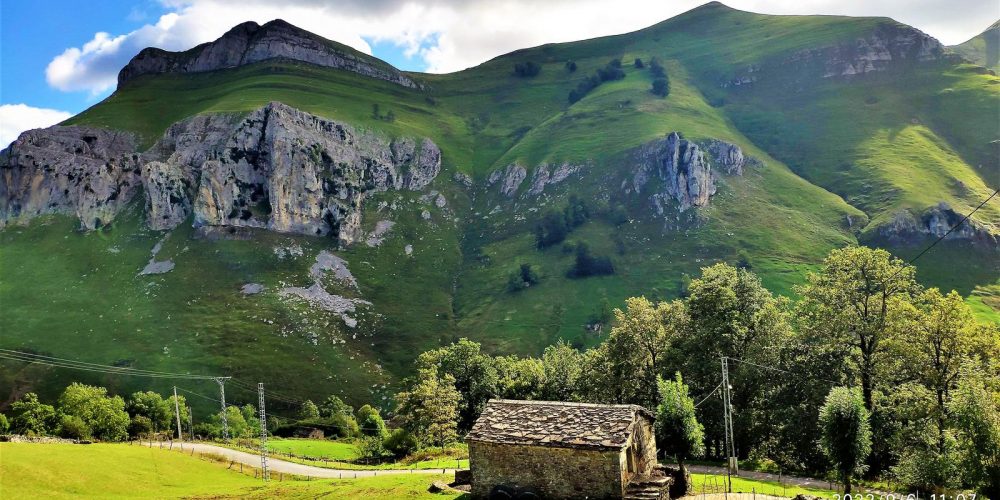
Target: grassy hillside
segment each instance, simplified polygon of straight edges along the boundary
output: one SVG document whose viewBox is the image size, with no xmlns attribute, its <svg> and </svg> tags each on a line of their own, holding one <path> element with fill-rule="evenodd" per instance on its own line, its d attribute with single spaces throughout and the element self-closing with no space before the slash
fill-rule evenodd
<svg viewBox="0 0 1000 500">
<path fill-rule="evenodd" d="M 1000 71 L 1000 20 L 988 27 L 988 28 L 982 33 L 961 44 L 951 47 L 952 50 L 968 60 L 977 64 L 991 69 L 995 71 Z"/>
<path fill-rule="evenodd" d="M 74 232 L 74 221 L 58 216 L 0 231 L 0 301 L 9 313 L 0 316 L 3 347 L 24 347 L 98 363 L 122 363 L 149 369 L 230 374 L 248 382 L 266 378 L 276 390 L 318 400 L 333 392 L 357 403 L 383 400 L 387 386 L 408 373 L 415 353 L 464 336 L 503 352 L 535 353 L 560 338 L 585 347 L 601 339 L 585 327 L 630 296 L 676 297 L 686 279 L 713 262 L 747 259 L 771 290 L 788 296 L 830 249 L 862 241 L 876 243 L 877 227 L 903 208 L 918 214 L 942 201 L 960 213 L 970 210 L 1000 184 L 995 146 L 1000 78 L 948 59 L 850 78 L 826 78 L 782 64 L 791 55 L 855 40 L 879 30 L 906 29 L 890 19 L 823 16 L 769 16 L 739 11 L 713 3 L 643 30 L 618 36 L 524 49 L 457 73 L 442 75 L 408 74 L 426 87 L 414 90 L 343 71 L 289 62 L 269 62 L 204 74 L 141 76 L 68 122 L 131 130 L 150 146 L 172 122 L 200 113 L 248 112 L 273 100 L 388 136 L 430 136 L 443 150 L 443 172 L 428 189 L 443 194 L 447 206 L 438 208 L 426 193 L 380 193 L 366 201 L 363 226 L 370 232 L 380 220 L 396 223 L 382 244 L 337 250 L 333 240 L 257 232 L 250 241 L 198 238 L 188 223 L 167 234 L 145 230 L 140 200 L 110 227 L 89 233 Z M 673 130 L 692 140 L 720 139 L 734 143 L 763 163 L 738 177 L 722 175 L 710 206 L 680 213 L 674 207 L 657 216 L 647 196 L 626 193 L 621 184 L 635 173 L 631 150 Z M 923 282 L 976 295 L 970 300 L 983 317 L 997 318 L 996 288 L 1000 282 L 996 253 L 947 241 L 917 262 Z M 349 329 L 336 316 L 278 296 L 281 286 L 309 286 L 308 269 L 321 249 L 345 257 L 361 288 L 356 292 L 328 282 L 329 290 L 373 302 L 358 312 L 359 327 Z M 592 216 L 568 236 L 567 243 L 586 242 L 595 254 L 611 258 L 615 275 L 571 280 L 574 255 L 562 244 L 539 250 L 532 234 L 541 214 L 567 206 L 571 194 L 585 201 Z M 76 373 L 21 373 L 18 365 L 0 370 L 0 389 L 55 391 Z M 525 195 L 533 170 L 542 162 L 581 164 L 581 173 L 535 197 Z M 484 184 L 489 172 L 517 161 L 530 175 L 515 198 L 506 198 Z M 595 71 L 620 57 L 625 78 L 604 83 L 571 104 L 568 93 Z M 672 87 L 666 99 L 650 94 L 651 71 L 632 67 L 633 59 L 662 61 Z M 166 237 L 159 259 L 172 258 L 177 268 L 161 276 L 137 276 L 157 241 Z M 539 284 L 517 291 L 507 290 L 508 275 L 530 263 L 540 276 Z M 974 221 L 1000 232 L 1000 199 L 978 212 Z M 513 64 L 531 61 L 542 67 L 537 77 L 515 77 Z M 83 379 L 125 390 L 146 388 L 149 382 Z M 752 85 L 728 85 L 753 67 L 762 68 Z M 247 297 L 238 291 L 247 282 L 265 284 L 265 293 Z M 473 175 L 476 184 L 468 189 L 451 180 L 456 171 Z M 904 256 L 916 254 L 928 241 L 891 249 Z M 373 104 L 397 117 L 392 123 L 372 116 Z M 280 249 L 302 248 L 291 258 Z"/>
</svg>

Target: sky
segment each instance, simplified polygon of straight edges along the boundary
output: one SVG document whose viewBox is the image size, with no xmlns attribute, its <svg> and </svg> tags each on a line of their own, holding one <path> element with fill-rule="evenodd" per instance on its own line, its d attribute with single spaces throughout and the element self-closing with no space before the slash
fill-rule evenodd
<svg viewBox="0 0 1000 500">
<path fill-rule="evenodd" d="M 23 130 L 53 125 L 99 102 L 114 90 L 117 73 L 140 49 L 151 46 L 180 51 L 217 38 L 237 23 L 251 20 L 262 23 L 277 18 L 383 59 L 405 71 L 450 72 L 470 67 L 512 50 L 553 42 L 563 42 L 634 31 L 674 16 L 702 4 L 706 0 L 287 0 L 280 2 L 269 0 L 4 0 L 0 7 L 0 145 L 6 146 Z M 1000 18 L 1000 0 L 727 0 L 729 7 L 769 14 L 828 14 L 862 16 L 887 16 L 916 27 L 949 45 L 966 41 Z"/>
</svg>

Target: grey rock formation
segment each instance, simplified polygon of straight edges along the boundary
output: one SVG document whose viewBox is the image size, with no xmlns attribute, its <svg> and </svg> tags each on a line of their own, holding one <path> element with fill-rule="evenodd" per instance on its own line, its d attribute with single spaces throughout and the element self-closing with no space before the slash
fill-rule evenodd
<svg viewBox="0 0 1000 500">
<path fill-rule="evenodd" d="M 737 87 L 761 81 L 771 81 L 775 75 L 794 76 L 793 80 L 840 77 L 849 77 L 900 68 L 917 63 L 937 60 L 947 57 L 957 57 L 945 53 L 945 48 L 939 41 L 915 28 L 888 20 L 878 24 L 865 36 L 830 46 L 806 49 L 751 65 L 722 85 L 724 87 Z"/>
<path fill-rule="evenodd" d="M 516 193 L 521 184 L 527 176 L 527 172 L 524 167 L 513 162 L 503 169 L 498 169 L 492 172 L 487 180 L 487 185 L 492 186 L 499 182 L 501 194 L 507 197 L 513 197 Z"/>
<path fill-rule="evenodd" d="M 968 221 L 962 222 L 964 215 L 956 212 L 946 203 L 942 202 L 937 205 L 928 209 L 921 216 L 916 216 L 908 210 L 902 210 L 896 213 L 891 221 L 878 228 L 879 235 L 895 243 L 907 244 L 920 242 L 929 237 L 939 238 L 946 235 L 945 240 L 965 240 L 979 246 L 996 249 L 1000 248 L 1000 236 L 983 225 L 974 221 Z M 961 223 L 949 235 L 948 230 Z"/>
<path fill-rule="evenodd" d="M 465 173 L 461 172 L 454 172 L 453 179 L 458 183 L 464 187 L 468 189 L 473 187 L 474 182 L 471 176 Z"/>
<path fill-rule="evenodd" d="M 435 179 L 441 167 L 441 151 L 431 140 L 403 138 L 393 140 L 303 112 L 280 103 L 271 103 L 242 117 L 228 114 L 197 116 L 171 126 L 161 139 L 140 158 L 132 135 L 78 127 L 58 127 L 25 133 L 12 147 L 0 154 L 0 223 L 51 212 L 76 213 L 88 229 L 110 220 L 141 186 L 145 187 L 150 228 L 171 229 L 193 214 L 196 227 L 228 226 L 265 228 L 283 232 L 336 236 L 342 245 L 352 243 L 360 234 L 361 206 L 366 194 L 373 191 L 422 189 Z"/>
<path fill-rule="evenodd" d="M 715 139 L 708 141 L 706 148 L 711 155 L 715 165 L 725 171 L 727 174 L 739 176 L 743 174 L 743 170 L 749 159 L 745 157 L 741 148 L 733 144 L 720 140 Z"/>
<path fill-rule="evenodd" d="M 665 138 L 656 140 L 639 147 L 635 154 L 635 159 L 638 164 L 633 179 L 633 184 L 638 192 L 651 177 L 651 173 L 657 176 L 662 183 L 657 187 L 657 191 L 654 195 L 654 204 L 661 198 L 669 198 L 676 201 L 680 210 L 684 211 L 692 207 L 700 207 L 708 204 L 710 196 L 717 192 L 710 164 L 706 159 L 704 153 L 698 145 L 683 138 L 676 132 L 672 132 Z"/>
<path fill-rule="evenodd" d="M 298 28 L 281 20 L 273 20 L 261 26 L 254 22 L 247 22 L 236 26 L 214 42 L 203 44 L 184 52 L 171 52 L 156 48 L 144 48 L 119 72 L 118 79 L 119 86 L 141 75 L 163 73 L 195 73 L 236 67 L 272 59 L 287 59 L 350 71 L 369 77 L 388 81 L 411 88 L 419 88 L 418 84 L 390 65 L 356 51 L 344 45 L 323 38 Z"/>
<path fill-rule="evenodd" d="M 568 163 L 563 163 L 556 167 L 550 171 L 551 165 L 543 163 L 538 166 L 534 172 L 529 190 L 527 195 L 537 196 L 543 193 L 546 186 L 554 185 L 563 181 L 571 175 L 580 171 L 582 167 Z"/>
<path fill-rule="evenodd" d="M 0 227 L 4 227 L 9 221 L 27 221 L 36 216 L 51 213 L 75 214 L 80 220 L 83 228 L 94 229 L 111 220 L 133 197 L 141 186 L 139 157 L 136 153 L 136 138 L 128 133 L 92 127 L 66 126 L 54 126 L 49 128 L 27 131 L 6 149 L 0 152 Z"/>
<path fill-rule="evenodd" d="M 402 139 L 394 141 L 373 134 L 356 131 L 348 125 L 320 118 L 279 103 L 271 103 L 247 116 L 236 128 L 215 159 L 203 163 L 194 207 L 195 225 L 261 227 L 283 232 L 323 235 L 332 233 L 344 244 L 351 244 L 359 235 L 362 202 L 367 192 L 394 189 L 422 189 L 440 172 L 441 151 L 429 140 Z"/>
</svg>

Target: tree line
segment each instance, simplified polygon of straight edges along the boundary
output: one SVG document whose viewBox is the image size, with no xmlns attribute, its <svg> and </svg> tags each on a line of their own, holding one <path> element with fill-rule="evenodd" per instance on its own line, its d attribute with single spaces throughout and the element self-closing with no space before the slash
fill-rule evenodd
<svg viewBox="0 0 1000 500">
<path fill-rule="evenodd" d="M 660 432 L 660 447 L 679 459 L 692 456 L 724 457 L 723 408 L 716 389 L 721 383 L 721 357 L 729 358 L 736 455 L 758 468 L 816 474 L 835 473 L 848 485 L 856 477 L 893 479 L 908 488 L 932 491 L 971 487 L 996 498 L 1000 475 L 1000 327 L 978 321 L 960 295 L 918 285 L 913 268 L 883 250 L 851 246 L 831 252 L 818 270 L 796 289 L 798 301 L 772 295 L 750 269 L 718 264 L 707 267 L 689 283 L 683 299 L 655 302 L 642 297 L 631 298 L 617 310 L 610 334 L 596 347 L 581 351 L 563 342 L 547 347 L 540 357 L 492 356 L 467 339 L 420 354 L 396 415 L 404 416 L 421 407 L 426 413 L 405 428 L 425 444 L 441 445 L 468 431 L 490 398 L 534 399 L 638 404 L 673 417 L 660 420 L 677 423 L 673 429 Z M 687 401 L 663 395 L 684 393 L 702 402 L 697 408 L 674 405 L 661 412 L 665 401 Z M 696 436 L 685 449 L 678 450 L 672 432 Z"/>
<path fill-rule="evenodd" d="M 996 499 L 1000 482 L 1000 325 L 978 321 L 960 295 L 918 285 L 913 268 L 883 250 L 852 247 L 834 250 L 797 290 L 797 302 L 771 294 L 748 266 L 736 267 L 722 263 L 706 267 L 686 285 L 683 299 L 655 302 L 642 297 L 627 298 L 624 309 L 615 309 L 611 331 L 598 346 L 582 351 L 560 340 L 537 356 L 492 355 L 467 338 L 418 355 L 412 376 L 403 381 L 387 425 L 378 409 L 367 404 L 356 411 L 334 395 L 317 405 L 306 400 L 295 419 L 268 421 L 269 430 L 280 435 L 304 426 L 325 429 L 330 436 L 357 438 L 362 455 L 369 458 L 400 457 L 425 448 L 446 447 L 466 434 L 491 398 L 525 399 L 640 404 L 657 412 L 658 447 L 679 462 L 695 457 L 725 457 L 720 389 L 722 356 L 729 360 L 735 454 L 757 468 L 814 474 L 836 473 L 848 486 L 855 477 L 894 479 L 905 487 L 930 491 L 969 487 Z M 0 414 L 0 431 L 85 437 L 109 440 L 168 429 L 173 400 L 150 393 L 135 393 L 127 401 L 96 387 L 72 384 L 52 407 L 29 393 L 12 405 L 10 422 Z M 256 436 L 260 428 L 252 406 L 227 408 L 231 436 Z M 219 414 L 193 427 L 203 437 L 221 437 Z"/>
</svg>

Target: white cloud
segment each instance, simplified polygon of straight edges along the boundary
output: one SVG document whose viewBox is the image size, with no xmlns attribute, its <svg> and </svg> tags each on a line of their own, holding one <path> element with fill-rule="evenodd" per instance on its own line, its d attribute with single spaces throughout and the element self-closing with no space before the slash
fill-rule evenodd
<svg viewBox="0 0 1000 500">
<path fill-rule="evenodd" d="M 73 115 L 69 112 L 51 109 L 31 107 L 25 104 L 2 104 L 0 108 L 0 148 L 5 148 L 23 132 L 31 129 L 48 127 L 67 119 Z"/>
<path fill-rule="evenodd" d="M 371 54 L 371 49 L 365 39 L 396 44 L 404 49 L 404 55 L 420 57 L 430 72 L 447 72 L 463 69 L 510 51 L 551 42 L 562 42 L 634 31 L 700 5 L 705 0 L 550 0 L 542 3 L 530 0 L 291 0 L 278 6 L 270 0 L 159 0 L 171 12 L 127 35 L 97 34 L 81 47 L 69 48 L 50 62 L 45 74 L 50 85 L 64 91 L 88 90 L 94 95 L 114 88 L 118 70 L 140 49 L 151 46 L 180 51 L 217 38 L 237 23 L 252 20 L 261 23 L 277 18 Z M 889 16 L 914 25 L 952 45 L 966 40 L 1000 16 L 1000 4 L 990 0 L 884 0 L 876 3 L 865 0 L 732 0 L 727 3 L 734 8 L 776 14 L 824 14 Z"/>
</svg>

